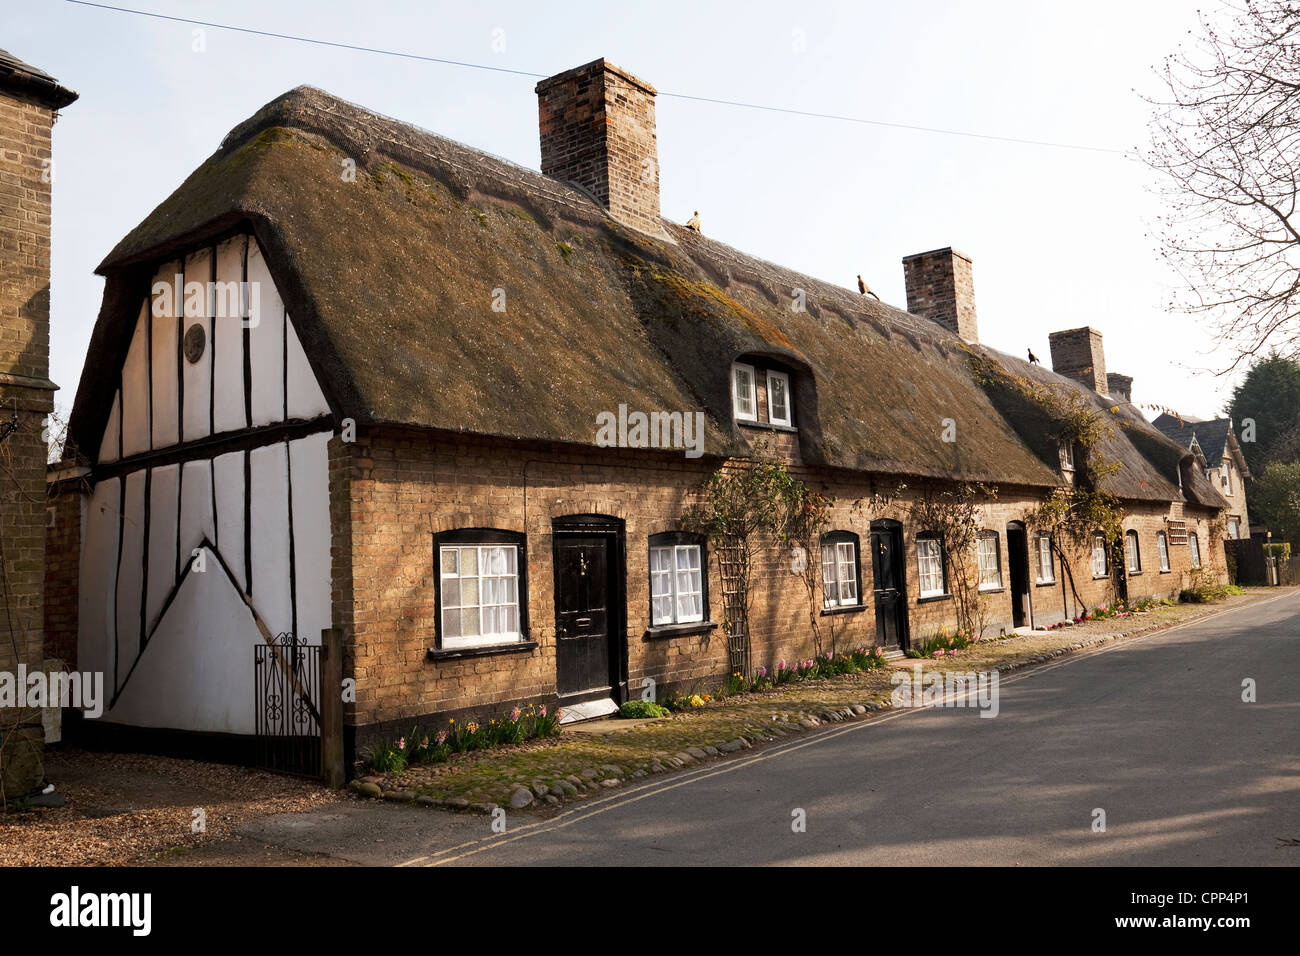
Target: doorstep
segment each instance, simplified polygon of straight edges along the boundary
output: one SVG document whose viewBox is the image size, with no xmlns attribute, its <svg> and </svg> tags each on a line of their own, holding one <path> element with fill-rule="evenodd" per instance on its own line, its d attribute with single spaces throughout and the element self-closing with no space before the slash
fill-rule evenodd
<svg viewBox="0 0 1300 956">
<path fill-rule="evenodd" d="M 565 725 L 602 718 L 618 713 L 619 707 L 611 698 L 596 699 L 575 704 L 562 706 L 560 724 Z"/>
</svg>

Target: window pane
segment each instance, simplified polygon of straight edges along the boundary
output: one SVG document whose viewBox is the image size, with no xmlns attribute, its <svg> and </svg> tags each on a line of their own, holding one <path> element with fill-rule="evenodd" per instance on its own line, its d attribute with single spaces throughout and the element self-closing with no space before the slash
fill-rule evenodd
<svg viewBox="0 0 1300 956">
<path fill-rule="evenodd" d="M 459 548 L 460 572 L 463 576 L 477 576 L 478 572 L 478 549 L 473 547 Z"/>
<path fill-rule="evenodd" d="M 653 616 L 652 623 L 658 625 L 672 622 L 672 599 L 670 595 L 654 597 L 652 602 Z"/>
<path fill-rule="evenodd" d="M 788 398 L 788 378 L 782 373 L 769 372 L 767 379 L 768 395 L 770 418 L 774 423 L 785 424 L 790 421 Z"/>
<path fill-rule="evenodd" d="M 480 611 L 476 608 L 465 608 L 461 613 L 461 628 L 463 636 L 478 636 L 480 633 Z"/>
<path fill-rule="evenodd" d="M 457 609 L 451 608 L 444 608 L 442 620 L 443 622 L 443 636 L 452 638 L 461 636 L 460 627 L 460 616 L 461 612 Z"/>
<path fill-rule="evenodd" d="M 442 599 L 445 607 L 456 607 L 460 606 L 460 582 L 455 578 L 446 578 L 442 583 Z"/>
<path fill-rule="evenodd" d="M 458 564 L 457 560 L 458 552 L 456 548 L 440 548 L 441 560 L 441 573 L 444 575 L 456 575 L 458 572 Z"/>
</svg>

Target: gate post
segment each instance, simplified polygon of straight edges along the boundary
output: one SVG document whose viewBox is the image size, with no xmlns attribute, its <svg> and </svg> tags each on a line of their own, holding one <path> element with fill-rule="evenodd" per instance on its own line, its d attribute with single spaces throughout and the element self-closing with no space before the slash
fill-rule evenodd
<svg viewBox="0 0 1300 956">
<path fill-rule="evenodd" d="M 340 788 L 346 784 L 344 757 L 342 691 L 343 669 L 342 632 L 332 627 L 321 631 L 320 712 L 321 719 L 320 736 L 322 777 L 328 786 Z"/>
</svg>

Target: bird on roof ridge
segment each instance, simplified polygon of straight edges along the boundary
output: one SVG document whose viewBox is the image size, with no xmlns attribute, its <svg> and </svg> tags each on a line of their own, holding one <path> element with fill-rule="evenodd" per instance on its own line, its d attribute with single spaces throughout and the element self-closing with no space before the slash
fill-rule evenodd
<svg viewBox="0 0 1300 956">
<path fill-rule="evenodd" d="M 1041 364 L 1039 360 L 1032 351 L 1032 349 L 1028 349 L 1028 360 L 1033 364 Z"/>
<path fill-rule="evenodd" d="M 697 232 L 701 231 L 700 219 L 698 210 L 696 210 L 691 218 L 685 223 L 685 227 L 693 230 Z"/>
<path fill-rule="evenodd" d="M 864 281 L 860 273 L 857 277 L 859 292 L 864 295 L 870 295 L 877 299 L 877 301 L 881 301 L 878 295 L 871 290 Z"/>
</svg>

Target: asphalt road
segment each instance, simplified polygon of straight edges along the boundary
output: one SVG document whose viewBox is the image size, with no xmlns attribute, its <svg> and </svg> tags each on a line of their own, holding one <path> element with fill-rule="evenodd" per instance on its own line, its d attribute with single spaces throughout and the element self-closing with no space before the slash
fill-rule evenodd
<svg viewBox="0 0 1300 956">
<path fill-rule="evenodd" d="M 263 820 L 244 831 L 248 837 L 287 849 L 365 864 L 448 865 L 967 865 L 1297 865 L 1300 849 L 1282 843 L 1300 839 L 1300 592 L 1292 592 L 1201 621 L 1018 672 L 1000 681 L 1000 713 L 992 720 L 959 708 L 895 711 L 873 720 L 842 724 L 575 804 L 549 819 L 522 813 L 507 816 L 505 834 L 492 833 L 489 818 L 385 804 L 351 803 L 329 810 Z M 1257 701 L 1242 702 L 1242 681 L 1255 680 Z M 795 833 L 795 811 L 803 811 L 807 829 Z M 1093 828 L 1098 808 L 1105 813 L 1105 831 Z"/>
</svg>

